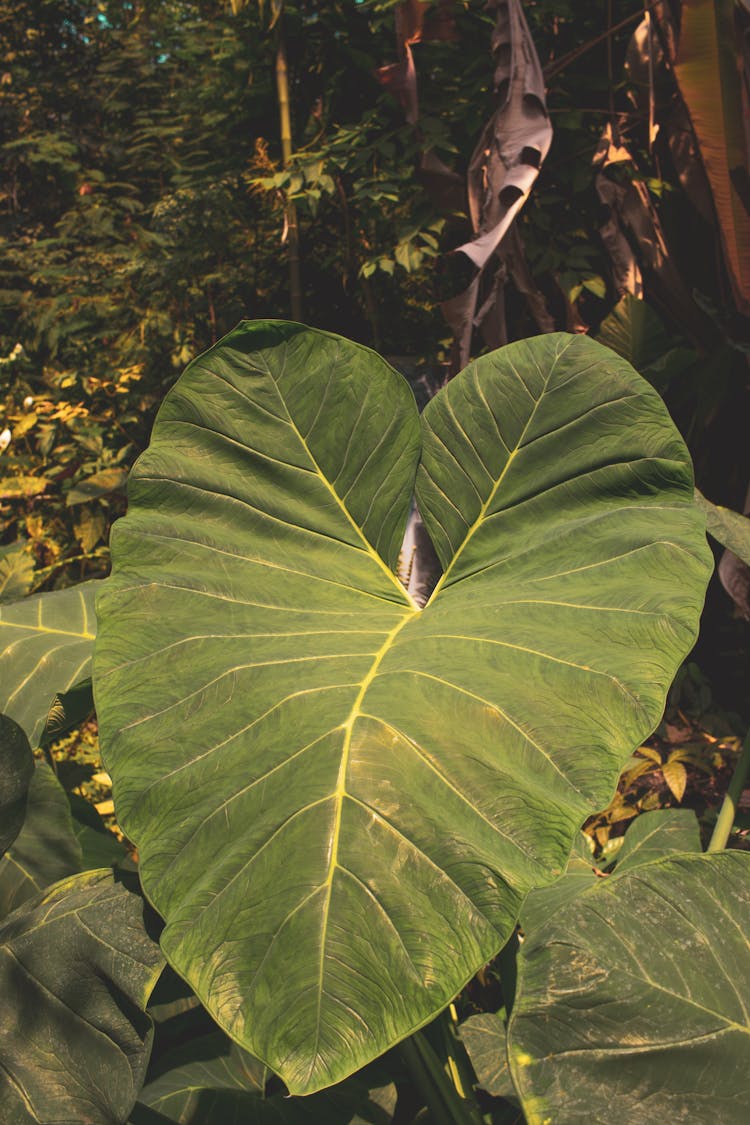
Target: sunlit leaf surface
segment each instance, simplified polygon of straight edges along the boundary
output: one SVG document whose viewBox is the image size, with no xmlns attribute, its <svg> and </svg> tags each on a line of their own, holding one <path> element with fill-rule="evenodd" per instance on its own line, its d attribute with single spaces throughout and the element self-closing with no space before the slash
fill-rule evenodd
<svg viewBox="0 0 750 1125">
<path fill-rule="evenodd" d="M 325 333 L 279 322 L 245 323 L 189 367 L 162 405 L 150 447 L 130 476 L 130 509 L 113 534 L 114 577 L 101 586 L 95 688 L 106 765 L 113 778 L 119 824 L 138 847 L 145 891 L 167 922 L 162 947 L 224 1029 L 285 1079 L 293 1093 L 310 1092 L 340 1080 L 430 1019 L 507 940 L 526 892 L 560 874 L 580 823 L 609 800 L 622 764 L 656 724 L 676 665 L 693 643 L 710 562 L 686 451 L 658 396 L 622 360 L 585 338 L 552 335 L 502 350 L 473 364 L 431 402 L 420 421 L 408 385 L 372 352 Z M 393 575 L 418 467 L 417 500 L 446 572 L 428 606 L 420 611 Z"/>
<path fill-rule="evenodd" d="M 521 948 L 519 984 L 509 1030 L 509 1053 L 512 1075 L 529 1125 L 626 1122 L 635 1125 L 682 1121 L 713 1125 L 743 1125 L 747 1118 L 750 1046 L 750 964 L 747 935 L 750 931 L 750 855 L 738 852 L 670 856 L 594 882 L 564 908 L 551 911 L 547 923 L 529 932 Z"/>
<path fill-rule="evenodd" d="M 65 691 L 89 675 L 95 632 L 94 597 L 98 582 L 90 581 L 68 589 L 40 594 L 0 606 L 0 711 L 10 716 L 26 731 L 32 746 L 37 746 L 56 693 Z"/>
</svg>

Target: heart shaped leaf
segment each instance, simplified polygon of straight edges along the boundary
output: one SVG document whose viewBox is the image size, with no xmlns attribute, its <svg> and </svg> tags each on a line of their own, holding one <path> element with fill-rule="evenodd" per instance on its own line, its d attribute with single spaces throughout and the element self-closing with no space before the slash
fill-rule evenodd
<svg viewBox="0 0 750 1125">
<path fill-rule="evenodd" d="M 292 1093 L 310 1093 L 345 1077 L 434 1016 L 510 935 L 526 892 L 560 874 L 581 821 L 607 802 L 626 757 L 656 725 L 673 671 L 693 642 L 710 562 L 686 451 L 659 398 L 625 362 L 587 339 L 552 335 L 502 350 L 472 365 L 431 402 L 421 423 L 407 384 L 372 352 L 328 334 L 278 322 L 245 323 L 190 366 L 162 405 L 149 449 L 130 476 L 130 512 L 113 530 L 114 575 L 102 587 L 94 685 L 106 766 L 113 777 L 119 823 L 139 849 L 144 890 L 167 922 L 162 941 L 168 958 L 231 1037 L 282 1075 Z M 426 608 L 420 611 L 393 575 L 420 458 L 417 500 L 446 572 Z"/>
<path fill-rule="evenodd" d="M 519 987 L 508 1030 L 511 1073 L 529 1125 L 623 1122 L 633 1125 L 651 1125 L 655 1121 L 697 1121 L 722 1125 L 741 1125 L 747 1119 L 747 1063 L 750 1047 L 750 1019 L 746 1000 L 750 992 L 750 965 L 746 936 L 750 928 L 750 856 L 743 852 L 670 856 L 594 882 L 563 907 L 555 903 L 544 924 L 528 932 L 520 953 Z"/>
</svg>

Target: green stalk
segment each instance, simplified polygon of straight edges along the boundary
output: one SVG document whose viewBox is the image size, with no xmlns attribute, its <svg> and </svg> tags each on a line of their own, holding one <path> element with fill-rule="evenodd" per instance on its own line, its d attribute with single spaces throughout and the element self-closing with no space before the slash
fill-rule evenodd
<svg viewBox="0 0 750 1125">
<path fill-rule="evenodd" d="M 745 739 L 742 750 L 719 813 L 712 836 L 707 849 L 709 853 L 723 850 L 726 846 L 735 820 L 737 809 L 750 769 L 750 730 Z"/>
<path fill-rule="evenodd" d="M 281 24 L 278 30 L 276 64 L 276 78 L 283 166 L 288 168 L 292 155 L 292 143 L 288 72 L 285 45 Z M 290 285 L 290 301 L 292 318 L 296 321 L 302 321 L 302 300 L 299 245 L 299 233 L 296 209 L 294 203 L 287 199 L 285 209 L 288 243 L 288 254 Z"/>
<path fill-rule="evenodd" d="M 446 1070 L 460 1097 L 468 1107 L 474 1107 L 474 1097 L 473 1092 L 477 1084 L 477 1078 L 458 1030 L 458 1017 L 454 1004 L 450 1004 L 439 1017 L 446 1059 Z M 473 1120 L 479 1122 L 483 1118 L 474 1112 Z"/>
<path fill-rule="evenodd" d="M 433 1125 L 481 1125 L 482 1119 L 475 1104 L 459 1095 L 423 1032 L 416 1032 L 400 1044 L 399 1050 L 417 1090 L 423 1099 L 429 1111 Z"/>
</svg>

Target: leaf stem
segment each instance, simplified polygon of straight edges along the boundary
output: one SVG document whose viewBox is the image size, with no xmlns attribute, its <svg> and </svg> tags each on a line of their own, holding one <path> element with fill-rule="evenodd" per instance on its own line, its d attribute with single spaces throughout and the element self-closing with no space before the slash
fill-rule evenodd
<svg viewBox="0 0 750 1125">
<path fill-rule="evenodd" d="M 709 853 L 723 850 L 726 846 L 735 820 L 737 809 L 750 769 L 750 731 L 748 731 L 736 766 L 718 816 L 712 836 L 707 849 Z"/>
<path fill-rule="evenodd" d="M 279 22 L 277 37 L 276 72 L 277 96 L 279 112 L 283 167 L 288 169 L 292 156 L 292 145 L 289 82 L 286 49 L 281 22 Z M 285 195 L 285 209 L 288 243 L 288 258 L 290 282 L 290 301 L 292 318 L 298 322 L 302 320 L 302 297 L 298 222 L 296 208 L 287 191 Z"/>
<path fill-rule="evenodd" d="M 423 1032 L 416 1032 L 400 1044 L 400 1052 L 417 1090 L 423 1099 L 430 1113 L 433 1125 L 481 1125 L 482 1119 L 474 1102 L 461 1097 L 446 1073 L 436 1054 Z"/>
</svg>

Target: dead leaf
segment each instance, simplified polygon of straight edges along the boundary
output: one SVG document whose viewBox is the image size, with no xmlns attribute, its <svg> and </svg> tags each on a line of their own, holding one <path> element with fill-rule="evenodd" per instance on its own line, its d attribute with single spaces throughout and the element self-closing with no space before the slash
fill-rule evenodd
<svg viewBox="0 0 750 1125">
<path fill-rule="evenodd" d="M 483 296 L 481 307 L 477 310 L 481 289 L 480 279 L 490 259 L 497 251 L 528 196 L 551 144 L 552 128 L 547 112 L 543 72 L 524 15 L 520 0 L 489 0 L 487 7 L 497 9 L 492 38 L 492 49 L 495 62 L 494 86 L 500 97 L 500 105 L 483 130 L 470 162 L 467 179 L 470 214 L 475 236 L 454 251 L 465 255 L 477 269 L 477 274 L 463 292 L 442 305 L 443 314 L 455 334 L 455 371 L 460 370 L 469 360 L 472 329 L 484 321 L 486 333 L 502 342 L 504 310 L 497 307 L 502 293 L 505 265 L 493 277 Z"/>
<path fill-rule="evenodd" d="M 425 606 L 442 572 L 438 558 L 431 540 L 425 528 L 418 508 L 413 504 L 404 537 L 399 562 L 398 577 L 419 606 Z"/>
<path fill-rule="evenodd" d="M 659 216 L 645 183 L 640 178 L 617 182 L 606 173 L 613 164 L 623 164 L 626 148 L 621 140 L 614 137 L 609 123 L 603 132 L 593 163 L 599 170 L 596 180 L 597 193 L 609 211 L 608 219 L 601 229 L 602 238 L 611 257 L 614 283 L 621 296 L 629 292 L 641 300 L 643 296 L 643 276 L 647 275 L 649 291 L 655 303 L 681 324 L 694 342 L 701 346 L 708 332 L 713 337 L 713 329 L 687 289 L 681 273 L 669 252 Z M 636 173 L 638 169 L 631 152 L 629 161 Z"/>
</svg>

